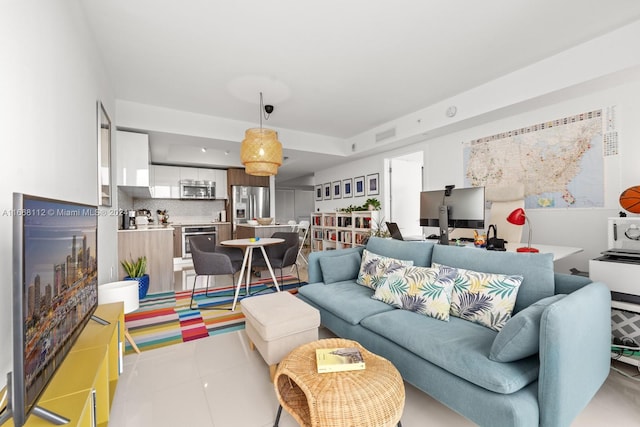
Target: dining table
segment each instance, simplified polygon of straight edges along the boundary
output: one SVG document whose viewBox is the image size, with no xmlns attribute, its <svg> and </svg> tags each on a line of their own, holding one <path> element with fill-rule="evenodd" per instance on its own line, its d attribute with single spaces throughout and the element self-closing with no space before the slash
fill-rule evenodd
<svg viewBox="0 0 640 427">
<path fill-rule="evenodd" d="M 243 278 L 245 278 L 246 294 L 248 295 L 250 286 L 252 258 L 253 250 L 259 248 L 261 251 L 275 287 L 279 293 L 280 289 L 275 275 L 264 247 L 267 246 L 283 243 L 285 239 L 279 238 L 244 238 L 240 239 L 226 240 L 219 243 L 224 246 L 235 247 L 244 250 L 244 255 L 242 265 L 236 286 L 232 307 L 231 311 L 235 311 L 236 306 L 242 284 Z"/>
</svg>

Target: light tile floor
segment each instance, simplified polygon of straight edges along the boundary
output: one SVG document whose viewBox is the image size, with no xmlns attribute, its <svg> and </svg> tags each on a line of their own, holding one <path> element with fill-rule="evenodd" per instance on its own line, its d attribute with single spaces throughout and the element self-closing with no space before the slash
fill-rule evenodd
<svg viewBox="0 0 640 427">
<path fill-rule="evenodd" d="M 257 351 L 251 351 L 244 331 L 238 331 L 127 356 L 124 359 L 124 371 L 119 381 L 111 414 L 110 427 L 165 427 L 185 426 L 208 427 L 272 427 L 278 404 L 272 384 L 269 380 L 268 368 Z M 616 425 L 627 426 L 640 426 L 640 384 L 611 370 L 608 380 L 585 410 L 579 415 L 573 425 L 581 427 Z M 402 421 L 403 427 L 434 426 L 470 426 L 475 425 L 410 385 L 406 384 L 406 403 Z M 280 427 L 293 427 L 298 424 L 283 410 Z M 628 365 L 615 363 L 632 374 L 639 373 Z M 321 337 L 332 336 L 327 330 L 321 328 Z"/>
</svg>

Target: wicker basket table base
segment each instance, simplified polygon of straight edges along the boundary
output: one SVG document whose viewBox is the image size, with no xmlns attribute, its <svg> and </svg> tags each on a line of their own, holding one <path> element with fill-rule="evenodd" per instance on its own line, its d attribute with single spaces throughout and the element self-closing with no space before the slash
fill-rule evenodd
<svg viewBox="0 0 640 427">
<path fill-rule="evenodd" d="M 403 381 L 397 369 L 387 360 L 370 352 L 355 341 L 336 338 L 330 338 L 311 342 L 295 349 L 279 363 L 274 379 L 274 385 L 278 399 L 282 407 L 289 412 L 300 425 L 306 427 L 386 427 L 399 426 L 405 400 L 405 391 Z M 358 347 L 363 357 L 366 365 L 364 370 L 323 373 L 317 373 L 316 358 L 316 348 Z M 278 425 L 280 410 L 274 426 Z"/>
</svg>

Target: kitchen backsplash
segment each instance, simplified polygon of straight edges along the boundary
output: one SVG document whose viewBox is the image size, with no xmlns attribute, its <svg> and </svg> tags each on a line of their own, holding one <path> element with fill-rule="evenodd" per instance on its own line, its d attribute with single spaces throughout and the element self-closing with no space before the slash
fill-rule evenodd
<svg viewBox="0 0 640 427">
<path fill-rule="evenodd" d="M 225 209 L 225 200 L 188 200 L 166 199 L 133 199 L 133 209 L 137 210 L 142 209 L 146 209 L 150 210 L 154 219 L 157 217 L 156 210 L 166 210 L 171 223 L 174 218 L 192 217 L 207 218 L 211 220 L 217 219 L 219 212 Z M 123 204 L 121 203 L 119 208 L 126 209 L 132 208 Z"/>
</svg>

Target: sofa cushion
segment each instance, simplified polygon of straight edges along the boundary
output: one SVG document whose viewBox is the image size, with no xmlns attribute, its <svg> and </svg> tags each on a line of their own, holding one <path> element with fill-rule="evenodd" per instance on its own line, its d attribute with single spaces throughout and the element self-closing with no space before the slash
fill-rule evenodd
<svg viewBox="0 0 640 427">
<path fill-rule="evenodd" d="M 448 321 L 450 309 L 453 280 L 439 281 L 438 278 L 440 269 L 415 266 L 408 266 L 390 274 L 378 285 L 372 298 L 386 303 L 398 308 L 433 317 L 439 320 Z"/>
<path fill-rule="evenodd" d="M 331 283 L 330 284 L 316 283 L 303 286 L 299 288 L 299 294 L 318 307 L 324 309 L 348 323 L 352 325 L 356 325 L 364 318 L 368 316 L 386 311 L 396 310 L 394 308 L 382 302 L 371 299 L 373 293 L 372 289 L 356 284 L 354 280 Z"/>
<path fill-rule="evenodd" d="M 526 308 L 518 313 L 506 323 L 493 342 L 489 355 L 489 359 L 500 362 L 512 362 L 538 353 L 539 349 L 540 321 L 543 312 L 548 306 L 565 297 L 563 294 L 545 298 L 539 301 Z"/>
<path fill-rule="evenodd" d="M 452 316 L 449 322 L 443 322 L 405 310 L 394 310 L 370 316 L 361 321 L 362 326 L 395 343 L 431 363 L 463 379 L 493 392 L 507 394 L 515 392 L 536 380 L 538 376 L 539 364 L 537 357 L 531 357 L 510 363 L 502 363 L 489 360 L 488 355 L 492 344 L 497 333 L 478 324 L 466 321 Z"/>
<path fill-rule="evenodd" d="M 324 257 L 319 259 L 320 267 L 324 281 L 324 283 L 328 284 L 340 281 L 352 280 L 357 278 L 361 263 L 361 255 L 357 252 L 350 252 L 343 255 L 332 257 Z"/>
<path fill-rule="evenodd" d="M 453 290 L 451 298 L 451 315 L 500 331 L 504 325 L 511 317 L 517 294 L 522 280 L 522 276 L 478 272 L 471 270 L 446 266 L 434 263 L 434 267 L 439 268 L 441 281 L 453 281 Z"/>
<path fill-rule="evenodd" d="M 332 250 L 322 251 L 313 251 L 309 254 L 308 261 L 308 282 L 311 283 L 323 282 L 324 280 L 320 266 L 319 259 L 337 257 L 350 253 L 357 253 L 361 255 L 364 249 L 363 246 L 352 247 L 352 248 Z"/>
<path fill-rule="evenodd" d="M 431 261 L 434 243 L 425 241 L 401 241 L 393 239 L 374 237 L 370 237 L 365 248 L 370 251 L 384 256 L 413 261 L 413 265 L 427 267 L 431 267 Z"/>
<path fill-rule="evenodd" d="M 498 273 L 512 275 L 523 275 L 523 280 L 518 292 L 514 314 L 539 300 L 554 295 L 555 291 L 553 258 L 553 254 L 504 252 L 488 251 L 476 248 L 436 245 L 433 250 L 432 262 L 450 266 L 468 269 L 481 272 Z"/>
<path fill-rule="evenodd" d="M 407 260 L 402 260 L 377 254 L 365 249 L 363 252 L 362 259 L 356 283 L 370 288 L 375 289 L 382 280 L 389 274 L 405 266 L 413 265 L 413 261 Z"/>
</svg>

